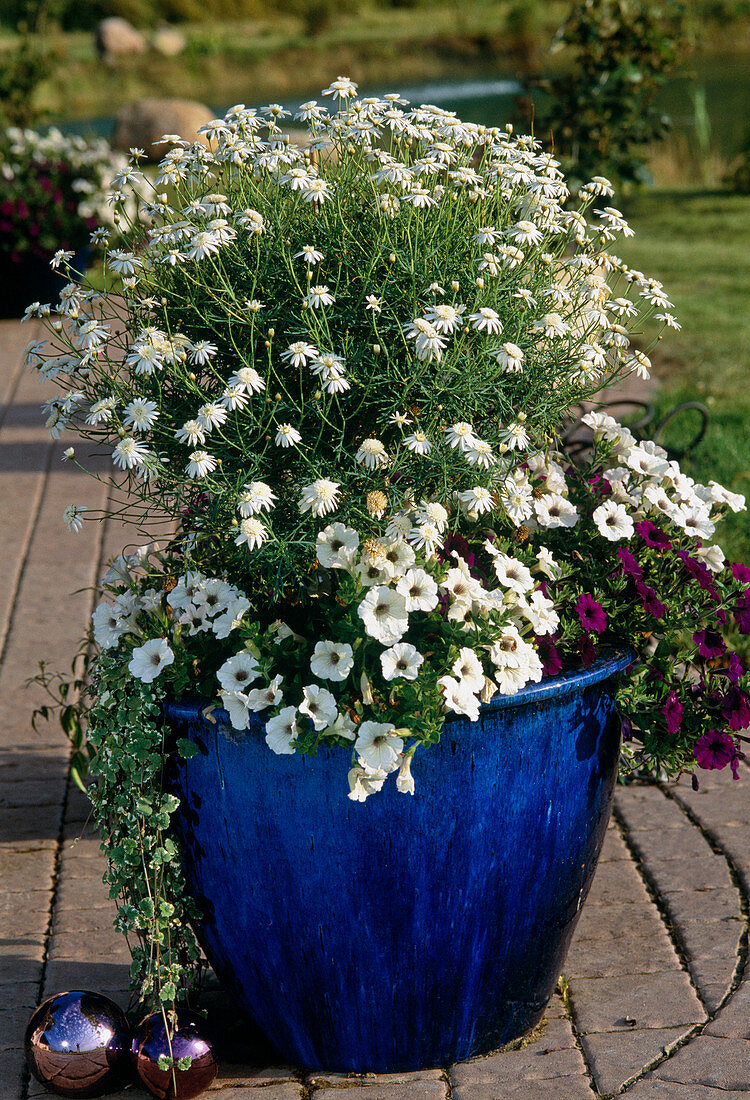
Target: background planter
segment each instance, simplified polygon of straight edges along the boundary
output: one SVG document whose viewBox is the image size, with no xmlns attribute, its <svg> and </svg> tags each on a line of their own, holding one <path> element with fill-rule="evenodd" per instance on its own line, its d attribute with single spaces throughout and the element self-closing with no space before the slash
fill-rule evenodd
<svg viewBox="0 0 750 1100">
<path fill-rule="evenodd" d="M 316 758 L 273 755 L 263 741 L 261 721 L 245 735 L 202 719 L 199 704 L 172 704 L 167 709 L 170 726 L 199 745 L 199 755 L 178 763 L 169 783 L 183 801 L 176 822 L 182 839 L 188 883 L 205 913 L 198 935 L 214 968 L 281 1052 L 294 1063 L 317 1069 L 382 1072 L 446 1064 L 488 1051 L 523 1033 L 540 1019 L 553 990 L 594 871 L 608 821 L 619 752 L 619 721 L 613 707 L 614 677 L 632 658 L 618 655 L 583 671 L 551 679 L 483 708 L 480 722 L 449 721 L 439 746 L 417 754 L 414 770 L 418 790 L 414 798 L 398 793 L 393 780 L 363 805 L 346 799 L 350 753 L 343 749 L 323 751 Z"/>
<path fill-rule="evenodd" d="M 61 290 L 72 278 L 50 268 L 48 259 L 29 253 L 23 254 L 19 262 L 13 262 L 8 254 L 0 252 L 0 286 L 2 290 L 0 297 L 0 319 L 21 317 L 29 304 L 34 301 L 56 305 Z M 77 250 L 71 261 L 71 270 L 79 276 L 74 281 L 80 281 L 88 266 L 91 255 L 91 248 L 85 247 Z"/>
</svg>

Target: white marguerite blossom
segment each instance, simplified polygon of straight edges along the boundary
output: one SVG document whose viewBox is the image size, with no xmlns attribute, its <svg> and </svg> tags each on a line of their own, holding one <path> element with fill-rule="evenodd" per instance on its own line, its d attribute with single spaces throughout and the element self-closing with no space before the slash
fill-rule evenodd
<svg viewBox="0 0 750 1100">
<path fill-rule="evenodd" d="M 320 353 L 315 346 L 305 341 L 294 341 L 281 355 L 281 360 L 288 362 L 295 368 L 300 368 L 305 366 L 310 362 L 317 358 Z"/>
<path fill-rule="evenodd" d="M 353 666 L 353 650 L 350 644 L 331 641 L 319 641 L 316 645 L 310 661 L 311 670 L 315 676 L 337 682 L 342 682 L 347 678 Z"/>
<path fill-rule="evenodd" d="M 285 448 L 297 445 L 301 442 L 302 436 L 298 430 L 288 423 L 278 424 L 275 439 L 276 445 Z"/>
<path fill-rule="evenodd" d="M 137 397 L 131 400 L 123 409 L 123 422 L 125 426 L 131 428 L 135 431 L 147 431 L 151 429 L 159 416 L 158 405 L 155 401 Z"/>
<path fill-rule="evenodd" d="M 237 546 L 246 545 L 251 552 L 261 546 L 268 540 L 270 533 L 268 529 L 258 517 L 254 515 L 250 515 L 240 521 L 239 528 L 239 533 L 234 541 Z"/>
<path fill-rule="evenodd" d="M 404 438 L 404 445 L 411 451 L 420 455 L 428 455 L 432 449 L 432 444 L 423 431 L 416 431 Z"/>
<path fill-rule="evenodd" d="M 490 307 L 480 307 L 476 312 L 470 315 L 468 319 L 475 330 L 498 335 L 502 333 L 503 327 L 498 314 L 495 310 Z"/>
<path fill-rule="evenodd" d="M 362 441 L 355 455 L 355 461 L 359 464 L 363 465 L 368 469 L 376 469 L 388 465 L 389 459 L 385 448 L 382 442 L 375 438 L 369 438 Z"/>
<path fill-rule="evenodd" d="M 246 517 L 252 516 L 265 510 L 269 512 L 273 509 L 277 497 L 266 483 L 261 481 L 254 481 L 246 484 L 239 496 L 237 508 L 241 516 Z"/>
<path fill-rule="evenodd" d="M 511 342 L 505 342 L 498 350 L 495 355 L 496 362 L 507 373 L 523 373 L 524 352 L 519 346 Z"/>
<path fill-rule="evenodd" d="M 302 488 L 299 504 L 300 513 L 311 511 L 312 515 L 319 518 L 335 510 L 339 495 L 340 483 L 324 478 L 320 478 L 309 485 Z"/>
<path fill-rule="evenodd" d="M 83 514 L 88 510 L 87 506 L 70 504 L 64 510 L 62 514 L 63 521 L 69 531 L 79 532 L 82 528 L 83 524 Z"/>
<path fill-rule="evenodd" d="M 115 447 L 113 453 L 113 461 L 120 468 L 129 470 L 142 465 L 149 459 L 150 453 L 144 445 L 132 437 L 125 436 Z"/>
<path fill-rule="evenodd" d="M 447 441 L 452 448 L 459 448 L 463 451 L 468 451 L 476 442 L 473 426 L 466 422 L 457 422 L 445 429 Z"/>
<path fill-rule="evenodd" d="M 185 467 L 186 472 L 190 478 L 202 478 L 207 476 L 215 470 L 217 466 L 217 459 L 204 450 L 197 450 L 190 453 L 188 462 Z"/>
<path fill-rule="evenodd" d="M 134 649 L 128 668 L 133 676 L 145 683 L 153 682 L 163 669 L 174 662 L 174 653 L 165 638 L 155 638 L 149 640 L 143 645 Z"/>
<path fill-rule="evenodd" d="M 424 661 L 423 655 L 411 644 L 400 642 L 381 653 L 380 658 L 383 676 L 388 681 L 400 678 L 411 680 L 415 680 Z"/>
<path fill-rule="evenodd" d="M 334 304 L 335 299 L 327 285 L 317 285 L 312 287 L 304 297 L 303 300 L 310 308 L 317 309 Z"/>
</svg>

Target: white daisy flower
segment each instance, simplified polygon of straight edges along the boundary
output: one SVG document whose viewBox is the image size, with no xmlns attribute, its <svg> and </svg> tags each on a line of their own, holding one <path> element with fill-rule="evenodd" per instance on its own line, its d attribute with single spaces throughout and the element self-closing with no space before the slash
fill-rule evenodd
<svg viewBox="0 0 750 1100">
<path fill-rule="evenodd" d="M 630 539 L 634 532 L 634 525 L 633 521 L 622 504 L 612 501 L 606 501 L 593 512 L 593 520 L 600 534 L 610 541 L 617 541 L 621 539 Z"/>
<path fill-rule="evenodd" d="M 305 341 L 294 341 L 281 355 L 281 359 L 290 363 L 295 368 L 300 368 L 305 366 L 311 361 L 318 357 L 319 352 L 316 347 Z"/>
<path fill-rule="evenodd" d="M 134 398 L 123 408 L 123 423 L 135 431 L 149 431 L 159 416 L 158 406 L 156 402 L 147 400 L 143 398 Z"/>
<path fill-rule="evenodd" d="M 85 506 L 70 504 L 64 510 L 62 514 L 63 521 L 69 531 L 78 532 L 82 529 L 83 523 L 82 515 L 89 509 Z"/>
<path fill-rule="evenodd" d="M 397 735 L 394 727 L 390 724 L 371 721 L 363 721 L 358 729 L 358 734 L 355 743 L 355 751 L 367 767 L 388 772 L 395 769 L 403 749 L 403 739 Z"/>
<path fill-rule="evenodd" d="M 359 536 L 356 530 L 338 522 L 333 522 L 318 533 L 316 543 L 316 553 L 318 561 L 324 568 L 339 568 L 348 569 L 351 565 L 356 551 L 359 545 Z"/>
<path fill-rule="evenodd" d="M 186 472 L 190 478 L 202 478 L 213 472 L 217 467 L 217 459 L 204 450 L 197 450 L 190 453 L 188 462 L 185 467 Z"/>
<path fill-rule="evenodd" d="M 337 720 L 338 712 L 335 697 L 326 689 L 316 685 L 303 686 L 303 699 L 298 708 L 299 713 L 304 715 L 312 721 L 315 730 L 320 731 L 332 725 Z"/>
<path fill-rule="evenodd" d="M 472 322 L 474 329 L 478 331 L 484 331 L 493 334 L 501 335 L 503 327 L 498 314 L 495 310 L 489 307 L 480 307 L 477 311 L 469 316 L 468 320 Z"/>
<path fill-rule="evenodd" d="M 414 527 L 409 532 L 408 539 L 412 546 L 417 550 L 422 549 L 428 558 L 434 556 L 436 550 L 442 546 L 443 542 L 442 536 L 440 530 L 436 524 L 431 522 L 425 522 Z"/>
<path fill-rule="evenodd" d="M 217 671 L 217 677 L 222 689 L 229 692 L 236 691 L 242 691 L 261 675 L 256 658 L 247 651 L 243 651 L 226 660 Z"/>
<path fill-rule="evenodd" d="M 375 295 L 370 294 L 365 297 L 366 304 L 366 309 L 375 313 L 380 313 L 382 309 L 382 298 L 380 298 Z"/>
<path fill-rule="evenodd" d="M 205 431 L 203 426 L 196 420 L 187 420 L 182 427 L 174 433 L 176 439 L 180 442 L 187 445 L 194 446 L 199 443 L 205 443 Z"/>
<path fill-rule="evenodd" d="M 217 345 L 205 340 L 199 340 L 194 344 L 188 357 L 190 362 L 197 365 L 206 365 L 213 356 L 217 353 L 218 349 Z"/>
<path fill-rule="evenodd" d="M 310 288 L 307 294 L 303 297 L 303 301 L 311 308 L 316 309 L 334 304 L 335 300 L 327 285 L 317 285 Z"/>
<path fill-rule="evenodd" d="M 408 628 L 408 616 L 405 597 L 385 585 L 372 587 L 358 608 L 358 615 L 363 621 L 367 633 L 385 645 L 391 645 L 400 640 Z"/>
<path fill-rule="evenodd" d="M 505 373 L 522 373 L 524 356 L 522 349 L 512 342 L 506 342 L 500 347 L 495 356 L 496 361 Z"/>
<path fill-rule="evenodd" d="M 507 230 L 508 237 L 520 244 L 525 245 L 539 245 L 543 239 L 543 235 L 539 228 L 531 222 L 526 220 L 521 220 Z"/>
<path fill-rule="evenodd" d="M 148 449 L 134 438 L 126 436 L 115 447 L 113 453 L 113 462 L 122 469 L 131 469 L 143 465 L 151 455 Z"/>
<path fill-rule="evenodd" d="M 245 485 L 243 491 L 239 494 L 237 509 L 242 517 L 249 517 L 263 511 L 271 511 L 277 498 L 269 486 L 261 481 L 253 481 Z"/>
<path fill-rule="evenodd" d="M 545 315 L 532 325 L 532 332 L 543 332 L 548 339 L 564 337 L 570 331 L 570 327 L 556 311 Z"/>
<path fill-rule="evenodd" d="M 102 423 L 108 423 L 112 418 L 113 412 L 117 404 L 117 398 L 112 396 L 98 400 L 93 403 L 86 418 L 86 423 L 93 426 Z"/>
<path fill-rule="evenodd" d="M 265 383 L 256 370 L 250 367 L 243 367 L 231 375 L 228 380 L 228 385 L 233 386 L 240 386 L 251 393 L 262 392 L 265 388 Z"/>
<path fill-rule="evenodd" d="M 243 386 L 227 385 L 223 392 L 219 403 L 229 410 L 233 411 L 244 408 L 248 403 L 248 398 Z"/>
<path fill-rule="evenodd" d="M 485 441 L 475 438 L 473 444 L 464 452 L 464 456 L 469 464 L 474 465 L 480 468 L 487 469 L 496 463 L 497 460 L 490 444 Z"/>
<path fill-rule="evenodd" d="M 210 431 L 215 427 L 220 426 L 226 422 L 228 415 L 227 410 L 220 404 L 213 402 L 208 402 L 201 407 L 198 412 L 196 418 L 197 423 L 206 431 Z"/>
<path fill-rule="evenodd" d="M 275 440 L 276 445 L 285 448 L 293 446 L 301 442 L 302 436 L 298 430 L 288 423 L 277 425 Z"/>
<path fill-rule="evenodd" d="M 134 649 L 128 668 L 133 676 L 145 683 L 152 683 L 163 669 L 174 662 L 174 653 L 165 638 L 155 638 L 149 640 L 143 645 Z"/>
<path fill-rule="evenodd" d="M 359 464 L 363 465 L 368 469 L 376 469 L 388 465 L 389 459 L 383 443 L 379 440 L 374 438 L 369 438 L 362 441 L 355 455 L 355 461 Z"/>
<path fill-rule="evenodd" d="M 388 681 L 401 678 L 413 681 L 417 678 L 420 666 L 424 663 L 424 658 L 412 644 L 402 642 L 395 645 L 381 653 L 380 658 L 383 676 Z"/>
<path fill-rule="evenodd" d="M 445 507 L 436 501 L 428 501 L 422 500 L 416 512 L 416 520 L 418 524 L 431 523 L 435 525 L 442 534 L 448 521 L 449 515 Z"/>
<path fill-rule="evenodd" d="M 320 178 L 314 178 L 309 180 L 301 192 L 301 196 L 305 202 L 320 206 L 331 199 L 331 192 L 330 185 L 324 180 Z"/>
<path fill-rule="evenodd" d="M 319 641 L 316 645 L 310 661 L 311 670 L 315 676 L 337 682 L 342 682 L 347 678 L 353 666 L 353 651 L 350 644 L 331 641 Z"/>
<path fill-rule="evenodd" d="M 252 551 L 261 546 L 269 539 L 269 530 L 257 516 L 252 515 L 241 520 L 239 527 L 239 533 L 235 539 L 235 545 L 247 545 L 248 550 Z"/>
<path fill-rule="evenodd" d="M 424 432 L 418 430 L 404 438 L 404 445 L 411 451 L 420 455 L 425 455 L 429 454 L 432 448 L 432 444 L 429 440 Z"/>
<path fill-rule="evenodd" d="M 456 307 L 446 303 L 439 303 L 428 308 L 425 313 L 425 317 L 440 334 L 452 334 L 462 325 L 462 317 L 466 307 L 462 304 Z"/>
<path fill-rule="evenodd" d="M 468 490 L 459 493 L 458 498 L 469 517 L 476 517 L 492 510 L 495 506 L 495 500 L 493 494 L 486 488 L 482 486 L 476 486 Z"/>
<path fill-rule="evenodd" d="M 257 299 L 246 299 L 244 305 L 245 311 L 251 314 L 256 314 L 265 308 L 264 303 Z"/>
<path fill-rule="evenodd" d="M 457 422 L 445 429 L 445 434 L 448 442 L 452 448 L 459 447 L 461 451 L 465 452 L 472 448 L 476 442 L 473 426 L 466 422 Z"/>
<path fill-rule="evenodd" d="M 281 709 L 278 714 L 267 721 L 265 727 L 266 733 L 265 740 L 269 748 L 275 753 L 281 755 L 294 754 L 296 750 L 294 743 L 300 734 L 296 722 L 297 711 L 295 707 L 288 706 Z"/>
<path fill-rule="evenodd" d="M 319 518 L 335 510 L 339 494 L 340 483 L 335 482 L 321 477 L 310 485 L 303 487 L 299 503 L 299 509 L 302 514 L 310 510 L 314 516 Z"/>
<path fill-rule="evenodd" d="M 304 245 L 300 251 L 294 254 L 294 259 L 303 259 L 308 264 L 315 265 L 321 262 L 324 257 L 321 252 L 310 245 Z"/>
</svg>

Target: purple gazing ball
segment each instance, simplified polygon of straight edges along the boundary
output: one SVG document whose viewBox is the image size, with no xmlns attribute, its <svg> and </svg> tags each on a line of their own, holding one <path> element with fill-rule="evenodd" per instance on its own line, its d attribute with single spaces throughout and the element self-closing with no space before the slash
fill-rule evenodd
<svg viewBox="0 0 750 1100">
<path fill-rule="evenodd" d="M 87 991 L 67 991 L 47 999 L 33 1013 L 25 1034 L 25 1051 L 30 1073 L 50 1091 L 62 1096 L 80 1098 L 97 1097 L 121 1087 L 129 1078 L 128 1050 L 131 1032 L 125 1015 L 115 1003 L 100 994 Z"/>
<path fill-rule="evenodd" d="M 205 1022 L 202 1017 L 185 1009 L 178 1009 L 176 1027 L 171 1037 L 171 1049 L 164 1018 L 161 1013 L 154 1013 L 146 1017 L 138 1027 L 131 1044 L 131 1056 L 132 1064 L 142 1084 L 158 1100 L 188 1100 L 201 1094 L 213 1081 L 219 1069 L 211 1043 L 205 1036 Z M 161 1056 L 174 1059 L 174 1068 L 161 1069 L 158 1063 Z M 180 1069 L 177 1064 L 182 1058 L 192 1058 L 190 1068 Z"/>
</svg>

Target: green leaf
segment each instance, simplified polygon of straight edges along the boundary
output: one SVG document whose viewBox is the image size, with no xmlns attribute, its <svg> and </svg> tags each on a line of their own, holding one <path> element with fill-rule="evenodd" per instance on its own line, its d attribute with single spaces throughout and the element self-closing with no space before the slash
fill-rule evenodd
<svg viewBox="0 0 750 1100">
<path fill-rule="evenodd" d="M 186 738 L 180 738 L 177 742 L 177 750 L 180 756 L 184 759 L 189 759 L 196 755 L 200 751 L 198 746 L 192 741 Z"/>
</svg>

